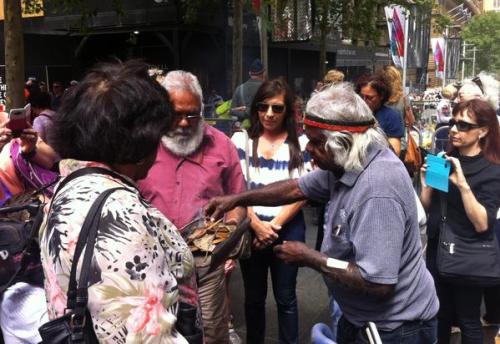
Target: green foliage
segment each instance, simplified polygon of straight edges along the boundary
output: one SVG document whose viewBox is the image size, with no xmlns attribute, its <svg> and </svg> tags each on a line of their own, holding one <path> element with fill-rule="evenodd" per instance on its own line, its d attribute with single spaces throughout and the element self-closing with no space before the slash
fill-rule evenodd
<svg viewBox="0 0 500 344">
<path fill-rule="evenodd" d="M 177 0 L 176 3 L 180 12 L 183 21 L 188 24 L 193 24 L 199 22 L 199 14 L 202 10 L 205 13 L 214 13 L 224 2 L 220 0 Z"/>
<path fill-rule="evenodd" d="M 474 44 L 478 51 L 476 54 L 477 69 L 491 72 L 500 75 L 500 12 L 486 12 L 486 13 L 473 17 L 472 19 L 462 31 L 461 36 L 466 42 Z"/>
</svg>

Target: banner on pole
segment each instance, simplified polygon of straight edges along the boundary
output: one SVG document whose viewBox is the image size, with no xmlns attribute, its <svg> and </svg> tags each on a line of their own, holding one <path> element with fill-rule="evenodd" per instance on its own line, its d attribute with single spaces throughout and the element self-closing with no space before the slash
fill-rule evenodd
<svg viewBox="0 0 500 344">
<path fill-rule="evenodd" d="M 435 64 L 436 77 L 441 78 L 443 78 L 444 70 L 445 42 L 443 37 L 438 37 L 440 38 L 431 38 L 431 42 L 432 48 Z"/>
<path fill-rule="evenodd" d="M 404 50 L 404 43 L 405 39 L 404 30 L 406 18 L 405 14 L 405 10 L 403 7 L 396 5 L 392 5 L 384 7 L 388 28 L 389 37 L 390 45 L 390 51 L 394 64 L 399 68 L 403 68 Z"/>
</svg>

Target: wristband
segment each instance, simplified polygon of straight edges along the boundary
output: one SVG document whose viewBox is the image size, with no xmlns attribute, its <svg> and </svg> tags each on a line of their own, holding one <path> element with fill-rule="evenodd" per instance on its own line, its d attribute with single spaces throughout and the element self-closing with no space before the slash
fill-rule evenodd
<svg viewBox="0 0 500 344">
<path fill-rule="evenodd" d="M 328 258 L 326 262 L 326 266 L 329 268 L 334 268 L 343 270 L 347 270 L 348 265 L 349 263 L 345 261 L 340 260 L 333 258 Z"/>
<path fill-rule="evenodd" d="M 36 145 L 32 150 L 28 152 L 23 152 L 22 149 L 20 154 L 24 159 L 28 160 L 32 158 L 36 155 L 36 150 L 37 152 Z"/>
</svg>

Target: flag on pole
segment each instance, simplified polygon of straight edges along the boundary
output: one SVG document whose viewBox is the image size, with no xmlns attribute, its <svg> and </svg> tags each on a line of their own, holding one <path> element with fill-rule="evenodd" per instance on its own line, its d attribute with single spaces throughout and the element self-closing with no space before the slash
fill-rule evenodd
<svg viewBox="0 0 500 344">
<path fill-rule="evenodd" d="M 399 68 L 403 68 L 404 50 L 404 45 L 405 37 L 404 30 L 406 18 L 404 14 L 405 10 L 403 7 L 394 5 L 384 7 L 388 28 L 389 37 L 390 45 L 390 51 L 394 64 Z"/>
<path fill-rule="evenodd" d="M 436 77 L 443 78 L 444 66 L 445 47 L 444 42 L 444 38 L 442 37 L 438 37 L 440 38 L 431 38 L 431 42 L 435 63 L 436 69 Z"/>
</svg>

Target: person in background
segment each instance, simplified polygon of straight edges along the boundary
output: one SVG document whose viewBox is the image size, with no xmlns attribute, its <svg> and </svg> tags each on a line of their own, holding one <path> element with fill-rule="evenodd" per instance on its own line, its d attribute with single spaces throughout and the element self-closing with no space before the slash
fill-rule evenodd
<svg viewBox="0 0 500 344">
<path fill-rule="evenodd" d="M 477 98 L 457 104 L 454 108 L 450 122 L 450 139 L 451 149 L 446 158 L 453 166 L 446 200 L 447 204 L 447 224 L 458 235 L 469 238 L 475 237 L 493 229 L 497 211 L 500 206 L 500 139 L 499 127 L 493 108 L 486 102 Z M 438 331 L 439 343 L 449 343 L 451 326 L 456 323 L 461 331 L 462 343 L 483 343 L 483 335 L 480 319 L 480 312 L 483 290 L 480 286 L 465 285 L 439 277 L 436 264 L 441 215 L 441 210 L 439 193 L 426 185 L 425 178 L 427 166 L 425 163 L 421 170 L 422 191 L 420 197 L 423 206 L 429 214 L 427 234 L 428 238 L 427 257 L 427 265 L 434 277 L 440 303 L 440 309 L 438 315 Z"/>
<path fill-rule="evenodd" d="M 439 102 L 436 109 L 437 111 L 437 120 L 436 129 L 443 126 L 447 126 L 449 121 L 452 117 L 452 114 L 451 103 L 449 99 L 444 98 L 439 101 Z"/>
<path fill-rule="evenodd" d="M 392 148 L 397 156 L 399 156 L 401 151 L 401 138 L 404 137 L 404 126 L 400 114 L 394 110 L 384 105 L 389 99 L 391 92 L 390 86 L 384 78 L 380 75 L 375 74 L 373 75 L 363 76 L 356 82 L 356 91 L 367 104 L 372 111 L 380 126 L 384 131 Z"/>
<path fill-rule="evenodd" d="M 343 311 L 338 327 L 338 343 L 366 343 L 365 325 L 370 321 L 376 324 L 383 343 L 422 344 L 432 344 L 436 342 L 436 316 L 439 306 L 433 281 L 423 261 L 414 192 L 410 179 L 402 163 L 389 148 L 387 140 L 368 107 L 349 84 L 343 83 L 317 92 L 306 105 L 305 129 L 308 139 L 307 150 L 320 168 L 297 179 L 276 182 L 251 191 L 212 199 L 207 205 L 205 210 L 207 215 L 217 218 L 225 211 L 236 206 L 276 206 L 311 199 L 322 202 L 329 201 L 328 218 L 324 240 L 320 253 L 301 242 L 288 241 L 274 247 L 275 254 L 286 263 L 311 267 L 322 274 L 329 290 L 332 290 Z"/>
<path fill-rule="evenodd" d="M 64 94 L 64 90 L 65 90 L 63 83 L 60 81 L 54 81 L 52 85 L 51 102 L 51 108 L 52 110 L 57 112 L 58 109 L 61 103 L 62 98 Z"/>
<path fill-rule="evenodd" d="M 211 118 L 216 117 L 215 110 L 218 106 L 224 102 L 222 96 L 218 95 L 215 89 L 212 89 L 209 96 L 207 100 L 205 111 L 206 116 Z"/>
<path fill-rule="evenodd" d="M 390 90 L 390 95 L 385 105 L 389 108 L 397 112 L 399 115 L 402 123 L 405 125 L 405 110 L 406 106 L 411 106 L 405 98 L 404 93 L 401 74 L 397 68 L 391 65 L 388 65 L 383 68 L 380 74 L 386 81 L 389 86 Z M 407 141 L 405 135 L 401 139 L 401 149 L 402 151 L 406 150 Z"/>
<path fill-rule="evenodd" d="M 296 127 L 297 135 L 300 136 L 304 133 L 303 125 L 304 113 L 304 103 L 303 99 L 297 96 L 296 95 L 293 108 L 295 121 L 296 123 Z"/>
<path fill-rule="evenodd" d="M 39 86 L 41 92 L 44 93 L 48 93 L 48 89 L 47 85 L 44 81 L 40 81 Z"/>
<path fill-rule="evenodd" d="M 242 121 L 242 127 L 248 130 L 250 123 L 249 124 L 250 106 L 257 90 L 266 78 L 265 68 L 260 59 L 255 59 L 250 66 L 249 73 L 250 78 L 244 83 L 238 86 L 234 91 L 231 106 L 232 106 L 231 115 L 236 116 L 241 123 Z"/>
<path fill-rule="evenodd" d="M 0 303 L 0 325 L 3 336 L 3 340 L 6 344 L 37 343 L 41 341 L 38 330 L 41 325 L 48 321 L 46 300 L 43 288 L 43 275 L 39 257 L 33 255 L 26 272 L 19 276 L 14 283 L 3 292 Z M 0 118 L 0 206 L 11 201 L 23 193 L 28 191 L 33 192 L 32 181 L 26 178 L 35 177 L 33 172 L 28 175 L 19 171 L 14 159 L 25 159 L 31 164 L 36 164 L 50 170 L 57 160 L 57 154 L 37 136 L 37 132 L 30 127 L 23 130 L 19 138 L 13 138 L 13 132 L 7 127 L 8 119 L 7 113 L 1 112 Z M 14 149 L 18 150 L 15 155 Z"/>
<path fill-rule="evenodd" d="M 340 83 L 344 81 L 345 76 L 343 72 L 335 69 L 330 69 L 325 75 L 323 79 L 322 86 L 323 88 L 327 86 L 336 84 Z"/>
<path fill-rule="evenodd" d="M 51 103 L 51 98 L 48 93 L 38 92 L 32 92 L 29 97 L 28 101 L 31 105 L 31 111 L 34 118 L 33 123 L 33 129 L 38 132 L 38 134 L 43 141 L 47 143 L 47 135 L 49 130 L 52 123 L 53 116 L 56 115 L 54 111 L 50 109 Z"/>
<path fill-rule="evenodd" d="M 188 72 L 178 70 L 169 72 L 162 81 L 164 93 L 168 93 L 173 106 L 174 118 L 165 132 L 157 149 L 156 159 L 147 177 L 138 184 L 144 196 L 166 216 L 181 230 L 193 220 L 202 215 L 201 210 L 212 196 L 236 193 L 245 190 L 244 178 L 241 169 L 236 149 L 229 138 L 223 133 L 205 123 L 203 116 L 202 90 L 197 77 Z M 205 344 L 229 344 L 229 330 L 228 326 L 224 264 L 217 268 L 196 281 L 194 276 L 190 282 L 179 286 L 181 300 L 195 306 L 201 306 Z M 246 210 L 241 207 L 226 214 L 225 223 L 239 224 L 246 216 Z M 203 263 L 204 257 L 195 257 L 196 261 Z"/>
<path fill-rule="evenodd" d="M 173 113 L 168 96 L 160 85 L 147 74 L 147 65 L 136 60 L 123 63 L 99 65 L 91 70 L 73 92 L 68 92 L 54 118 L 49 142 L 64 160 L 60 162 L 65 172 L 82 171 L 83 167 L 101 167 L 105 172 L 86 173 L 67 182 L 54 197 L 39 234 L 42 260 L 45 277 L 45 288 L 50 320 L 65 315 L 69 276 L 75 249 L 82 226 L 91 206 L 102 192 L 119 186 L 106 200 L 102 208 L 91 266 L 87 308 L 91 316 L 92 327 L 99 342 L 114 343 L 164 343 L 187 344 L 186 339 L 175 329 L 178 303 L 178 284 L 194 272 L 193 256 L 174 225 L 154 207 L 144 200 L 138 190 L 136 182 L 145 177 L 155 160 L 157 148 L 162 136 L 173 121 Z"/>
<path fill-rule="evenodd" d="M 255 207 L 247 209 L 255 237 L 250 258 L 240 261 L 245 290 L 245 314 L 248 344 L 264 344 L 266 318 L 265 305 L 267 294 L 268 271 L 270 271 L 273 289 L 278 311 L 279 335 L 279 343 L 298 343 L 298 315 L 296 289 L 297 267 L 288 265 L 277 258 L 272 248 L 286 240 L 305 241 L 305 223 L 301 208 L 304 201 L 281 207 Z M 286 82 L 280 79 L 266 80 L 258 89 L 250 108 L 250 116 L 251 125 L 248 136 L 240 131 L 234 134 L 232 140 L 237 148 L 245 178 L 251 189 L 255 189 L 273 182 L 297 177 L 305 173 L 310 159 L 305 150 L 307 140 L 305 136 L 297 137 L 293 104 L 294 95 Z"/>
</svg>

